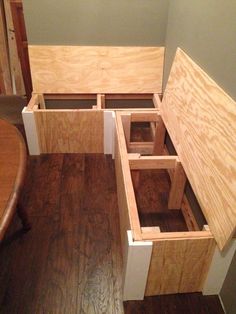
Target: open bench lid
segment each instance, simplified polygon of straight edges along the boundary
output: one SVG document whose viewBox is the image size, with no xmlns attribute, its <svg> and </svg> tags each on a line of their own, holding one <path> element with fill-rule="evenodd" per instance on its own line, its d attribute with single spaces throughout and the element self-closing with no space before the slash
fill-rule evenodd
<svg viewBox="0 0 236 314">
<path fill-rule="evenodd" d="M 236 227 L 236 103 L 198 66 L 180 49 L 178 49 L 174 60 L 161 107 L 161 114 L 165 124 L 187 176 L 218 245 L 221 250 L 225 247 L 235 233 Z"/>
<path fill-rule="evenodd" d="M 164 47 L 114 47 L 92 46 L 43 46 L 33 45 L 29 47 L 29 55 L 33 88 L 34 93 L 66 94 L 83 93 L 152 93 L 161 93 L 162 89 L 162 80 L 164 53 Z"/>
</svg>

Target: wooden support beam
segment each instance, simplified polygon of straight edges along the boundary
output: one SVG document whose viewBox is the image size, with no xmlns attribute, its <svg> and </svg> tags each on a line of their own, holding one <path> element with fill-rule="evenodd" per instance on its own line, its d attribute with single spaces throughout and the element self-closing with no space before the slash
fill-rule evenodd
<svg viewBox="0 0 236 314">
<path fill-rule="evenodd" d="M 142 239 L 151 241 L 154 240 L 156 241 L 161 240 L 176 240 L 193 239 L 210 238 L 212 237 L 213 238 L 212 234 L 209 230 L 203 231 L 194 231 L 174 232 L 161 232 L 153 230 L 148 231 L 147 229 L 145 232 L 142 232 Z"/>
<path fill-rule="evenodd" d="M 81 99 L 79 100 L 88 99 L 97 99 L 97 94 L 89 93 L 85 94 L 87 93 L 75 94 L 77 93 L 69 94 L 65 93 L 61 94 L 53 93 L 48 93 L 44 94 L 44 96 L 45 99 Z M 144 100 L 153 99 L 153 94 L 102 94 L 100 95 L 104 95 L 105 99 L 110 100 Z"/>
<path fill-rule="evenodd" d="M 105 95 L 103 94 L 97 94 L 97 109 L 105 109 Z"/>
<path fill-rule="evenodd" d="M 121 116 L 122 124 L 124 132 L 126 143 L 127 147 L 129 147 L 131 132 L 131 115 L 129 114 L 122 114 Z"/>
<path fill-rule="evenodd" d="M 46 109 L 46 107 L 44 98 L 43 94 L 38 94 L 38 100 L 40 109 Z"/>
<path fill-rule="evenodd" d="M 176 166 L 176 161 L 178 160 L 178 156 L 139 156 L 131 154 L 132 155 L 128 155 L 130 168 L 131 170 L 135 170 L 154 169 L 168 169 L 175 168 Z"/>
<path fill-rule="evenodd" d="M 6 20 L 7 32 L 8 41 L 9 49 L 9 55 L 11 72 L 12 80 L 13 92 L 14 92 L 18 95 L 25 95 L 25 89 L 24 84 L 21 67 L 17 49 L 15 34 L 15 31 L 12 17 L 11 8 L 10 4 L 11 0 L 4 0 L 4 4 Z"/>
<path fill-rule="evenodd" d="M 39 95 L 37 94 L 32 94 L 32 96 L 27 106 L 27 110 L 33 110 L 35 106 L 38 106 L 40 102 L 39 97 Z"/>
<path fill-rule="evenodd" d="M 132 182 L 135 190 L 137 190 L 139 186 L 140 180 L 140 171 L 138 170 L 132 170 L 131 172 Z"/>
<path fill-rule="evenodd" d="M 0 81 L 1 87 L 0 85 L 0 90 L 2 94 L 10 95 L 13 93 L 12 86 L 9 58 L 8 53 L 8 45 L 6 29 L 5 18 L 5 12 L 4 8 L 3 1 L 0 1 Z"/>
<path fill-rule="evenodd" d="M 44 99 L 47 100 L 96 100 L 97 98 L 97 94 L 90 93 L 88 94 L 65 94 L 67 93 L 61 94 L 56 94 L 52 93 L 48 94 L 49 93 L 44 93 Z"/>
<path fill-rule="evenodd" d="M 118 146 L 116 150 L 116 154 L 119 160 L 121 171 L 123 179 L 122 180 L 124 185 L 125 195 L 126 200 L 129 219 L 134 241 L 138 241 L 142 239 L 141 233 L 141 229 L 138 212 L 134 191 L 132 183 L 131 174 L 128 161 L 127 154 L 127 145 L 126 145 L 124 132 L 122 120 L 122 115 L 118 113 L 117 112 L 116 116 L 117 142 Z M 118 192 L 120 187 L 118 186 Z"/>
<path fill-rule="evenodd" d="M 153 94 L 139 94 L 135 93 L 137 94 L 106 94 L 106 99 L 109 100 L 149 100 L 153 99 Z"/>
<path fill-rule="evenodd" d="M 170 194 L 169 192 L 168 208 L 171 209 L 180 209 L 182 203 L 184 192 L 186 181 L 186 176 L 184 170 L 180 161 L 176 159 L 176 163 L 172 180 L 171 185 Z"/>
<path fill-rule="evenodd" d="M 154 141 L 156 132 L 156 123 L 154 122 L 150 122 L 150 129 L 153 142 Z"/>
<path fill-rule="evenodd" d="M 200 229 L 192 211 L 188 200 L 185 194 L 183 197 L 181 208 L 181 210 L 183 215 L 187 226 L 189 231 L 200 231 Z"/>
<path fill-rule="evenodd" d="M 159 121 L 159 112 L 139 112 L 134 112 L 136 113 L 131 113 L 131 122 L 155 122 Z"/>
<path fill-rule="evenodd" d="M 160 115 L 159 118 L 156 124 L 155 138 L 154 140 L 153 151 L 153 155 L 162 155 L 163 153 L 165 142 L 166 129 L 163 121 Z"/>
<path fill-rule="evenodd" d="M 158 94 L 154 94 L 153 97 L 153 101 L 155 108 L 156 108 L 160 110 L 161 104 L 160 96 Z"/>
<path fill-rule="evenodd" d="M 153 142 L 130 142 L 128 148 L 129 153 L 138 153 L 142 154 L 151 155 L 153 150 Z"/>
<path fill-rule="evenodd" d="M 152 226 L 150 227 L 141 227 L 142 235 L 144 233 L 157 232 L 161 232 L 160 229 L 160 227 L 156 226 Z"/>
</svg>

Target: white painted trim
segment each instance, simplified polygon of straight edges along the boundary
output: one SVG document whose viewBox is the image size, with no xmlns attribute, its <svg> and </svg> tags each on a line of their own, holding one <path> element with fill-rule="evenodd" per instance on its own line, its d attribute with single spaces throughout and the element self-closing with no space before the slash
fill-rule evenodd
<svg viewBox="0 0 236 314">
<path fill-rule="evenodd" d="M 126 253 L 124 259 L 124 265 L 125 269 L 124 276 L 124 282 L 123 299 L 124 301 L 131 300 L 143 300 L 146 286 L 147 279 L 150 263 L 152 251 L 152 241 L 137 241 L 133 242 L 132 233 L 129 229 L 127 232 L 127 248 Z"/>
<path fill-rule="evenodd" d="M 236 250 L 236 239 L 232 239 L 230 244 L 227 249 L 222 252 L 223 251 L 220 251 L 218 247 L 216 247 L 208 274 L 203 288 L 203 294 L 206 295 L 212 295 L 219 294 L 224 282 L 233 257 Z"/>
<path fill-rule="evenodd" d="M 104 154 L 110 154 L 114 155 L 114 116 L 114 112 L 112 111 L 104 111 Z"/>
<path fill-rule="evenodd" d="M 222 308 L 224 312 L 225 314 L 226 312 L 225 307 L 222 299 L 220 295 L 218 295 Z"/>
<path fill-rule="evenodd" d="M 25 106 L 22 112 L 22 116 L 25 130 L 26 136 L 29 152 L 30 155 L 40 155 L 40 150 L 37 132 L 36 124 L 34 116 L 34 112 L 27 109 Z"/>
<path fill-rule="evenodd" d="M 112 146 L 112 158 L 115 159 L 115 144 L 116 140 L 115 142 L 116 132 L 116 125 L 115 121 L 116 115 L 114 111 L 112 111 L 113 125 L 113 132 L 112 137 L 113 141 Z"/>
</svg>

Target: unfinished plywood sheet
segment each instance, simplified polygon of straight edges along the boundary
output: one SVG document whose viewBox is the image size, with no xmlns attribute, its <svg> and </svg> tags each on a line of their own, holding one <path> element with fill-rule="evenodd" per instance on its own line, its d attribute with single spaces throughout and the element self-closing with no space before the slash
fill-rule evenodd
<svg viewBox="0 0 236 314">
<path fill-rule="evenodd" d="M 185 54 L 182 50 L 178 49 L 171 71 L 161 107 L 161 114 L 179 157 L 197 198 L 220 249 L 223 249 L 235 232 L 236 228 L 236 139 L 236 103 L 202 70 Z"/>
<path fill-rule="evenodd" d="M 60 46 L 29 46 L 29 55 L 34 92 L 41 93 L 160 93 L 162 90 L 162 78 L 164 51 L 164 47 L 126 47 Z"/>
<path fill-rule="evenodd" d="M 194 292 L 201 291 L 203 286 L 214 251 L 215 243 L 213 238 L 207 238 L 205 239 L 166 240 L 154 242 L 146 289 L 145 295 L 147 296 L 163 294 Z"/>
<path fill-rule="evenodd" d="M 38 132 L 38 136 L 41 153 L 103 153 L 104 149 L 103 120 L 103 111 L 79 110 L 41 110 L 34 112 Z"/>
</svg>

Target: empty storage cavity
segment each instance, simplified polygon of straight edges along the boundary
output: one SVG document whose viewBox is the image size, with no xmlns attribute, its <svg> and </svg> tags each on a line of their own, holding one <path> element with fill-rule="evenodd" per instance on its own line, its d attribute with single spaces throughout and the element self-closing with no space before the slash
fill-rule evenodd
<svg viewBox="0 0 236 314">
<path fill-rule="evenodd" d="M 152 142 L 153 140 L 153 135 L 151 127 L 151 123 L 147 122 L 131 122 L 130 138 L 130 142 Z"/>
<path fill-rule="evenodd" d="M 153 109 L 154 107 L 154 105 L 152 99 L 111 99 L 107 99 L 105 103 L 105 108 L 108 109 L 131 109 L 144 108 L 149 109 L 147 108 Z"/>
<path fill-rule="evenodd" d="M 144 241 L 152 242 L 152 251 L 146 284 L 145 296 L 160 294 L 201 291 L 215 247 L 214 239 L 208 227 L 199 226 L 192 211 L 186 195 L 186 185 L 187 179 L 178 156 L 174 155 L 168 155 L 168 151 L 165 146 L 166 131 L 159 113 L 142 112 L 138 114 L 119 112 L 116 115 L 116 124 L 117 130 L 115 160 L 116 164 L 117 186 L 122 244 L 126 253 L 127 249 L 127 231 L 130 230 L 135 244 L 143 246 Z M 150 149 L 141 151 L 138 142 L 132 142 L 132 122 L 155 122 L 155 127 Z M 128 246 L 128 252 L 133 253 L 134 246 Z M 130 143 L 137 145 L 130 150 Z M 132 268 L 128 263 L 123 266 Z M 141 145 L 149 143 L 141 141 Z M 130 279 L 127 275 L 125 281 Z M 145 156 L 144 151 L 149 154 Z"/>
<path fill-rule="evenodd" d="M 129 109 L 155 109 L 153 98 L 153 94 L 34 94 L 30 106 L 39 105 L 39 109 L 90 109 Z"/>
<path fill-rule="evenodd" d="M 153 95 L 151 94 L 106 94 L 108 95 L 104 95 L 104 107 L 107 109 L 139 109 L 137 108 L 146 109 L 151 108 L 151 109 L 155 108 L 153 101 Z"/>
<path fill-rule="evenodd" d="M 183 215 L 181 209 L 174 210 L 168 209 L 168 201 L 170 190 L 170 179 L 168 174 L 166 170 L 159 169 L 161 170 L 147 170 L 131 171 L 131 173 L 136 200 L 141 227 L 145 227 L 158 226 L 161 232 L 166 232 L 189 231 Z"/>
<path fill-rule="evenodd" d="M 206 221 L 188 182 L 185 172 L 168 135 L 161 117 L 158 112 L 122 112 L 117 115 L 117 127 L 121 152 L 121 158 L 128 161 L 129 173 L 125 173 L 126 179 L 126 184 L 132 185 L 134 196 L 132 194 L 132 188 L 127 196 L 130 202 L 134 203 L 132 196 L 135 199 L 135 210 L 131 209 L 137 222 L 139 219 L 140 228 L 160 227 L 160 232 L 169 232 L 202 231 Z M 146 229 L 141 231 L 143 239 L 148 239 L 147 231 L 152 229 Z M 193 205 L 194 211 L 192 211 L 191 205 Z"/>
<path fill-rule="evenodd" d="M 94 99 L 47 99 L 45 102 L 46 109 L 92 109 L 96 104 L 96 98 Z"/>
</svg>

